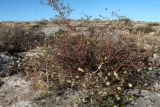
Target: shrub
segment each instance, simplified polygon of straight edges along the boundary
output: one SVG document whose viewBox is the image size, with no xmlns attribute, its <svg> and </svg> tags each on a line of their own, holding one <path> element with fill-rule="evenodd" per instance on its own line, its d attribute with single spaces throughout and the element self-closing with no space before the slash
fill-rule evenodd
<svg viewBox="0 0 160 107">
<path fill-rule="evenodd" d="M 37 26 L 41 26 L 39 27 L 46 26 L 48 24 L 48 20 L 40 20 L 42 21 L 38 21 L 36 22 Z"/>
<path fill-rule="evenodd" d="M 151 22 L 147 24 L 149 25 L 148 26 L 152 27 L 157 26 L 159 26 L 159 24 L 155 22 Z"/>
<path fill-rule="evenodd" d="M 44 35 L 41 33 L 33 31 L 21 26 L 17 26 L 11 27 L 3 25 L 4 26 L 0 26 L 0 51 L 24 51 L 35 48 L 37 45 L 41 45 L 42 44 L 44 39 Z"/>
<path fill-rule="evenodd" d="M 90 37 L 82 35 L 83 36 L 70 36 L 67 32 L 61 36 L 55 38 L 54 44 L 50 45 L 46 45 L 45 47 L 39 49 L 39 55 L 31 58 L 26 57 L 22 60 L 21 65 L 21 69 L 26 73 L 28 77 L 34 79 L 37 85 L 37 86 L 46 87 L 45 89 L 50 88 L 54 83 L 54 86 L 65 86 L 66 88 L 81 89 L 85 89 L 89 90 L 87 97 L 82 99 L 82 103 L 93 105 L 104 106 L 109 103 L 116 105 L 122 105 L 130 102 L 130 100 L 127 100 L 128 96 L 132 96 L 134 100 L 134 96 L 126 94 L 126 89 L 131 89 L 136 86 L 143 85 L 146 80 L 147 80 L 146 75 L 143 71 L 144 71 L 144 63 L 147 63 L 145 59 L 148 57 L 146 52 L 142 53 L 139 52 L 136 47 L 130 47 L 130 43 L 126 40 L 122 40 L 116 43 L 112 41 L 111 37 L 105 36 L 98 36 Z M 100 105 L 103 103 L 104 101 L 104 105 Z"/>
<path fill-rule="evenodd" d="M 143 33 L 148 33 L 156 31 L 155 30 L 155 29 L 151 27 L 153 26 L 145 25 L 147 26 L 143 25 L 145 26 L 137 26 L 136 28 L 132 28 L 135 29 L 132 31 Z"/>
</svg>

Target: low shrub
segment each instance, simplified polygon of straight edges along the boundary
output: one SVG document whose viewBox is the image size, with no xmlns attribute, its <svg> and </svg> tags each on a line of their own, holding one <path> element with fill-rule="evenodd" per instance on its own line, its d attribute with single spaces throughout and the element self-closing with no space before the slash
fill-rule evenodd
<svg viewBox="0 0 160 107">
<path fill-rule="evenodd" d="M 154 32 L 155 30 L 152 26 L 148 25 L 146 26 L 139 26 L 135 28 L 133 28 L 133 32 L 146 33 Z"/>
<path fill-rule="evenodd" d="M 147 24 L 149 25 L 148 26 L 152 27 L 157 26 L 159 26 L 159 24 L 155 22 L 151 22 Z"/>
<path fill-rule="evenodd" d="M 28 77 L 34 80 L 37 85 L 36 86 L 44 89 L 48 89 L 53 86 L 64 86 L 67 88 L 80 89 L 84 89 L 88 90 L 88 95 L 84 98 L 82 98 L 82 103 L 85 104 L 100 106 L 107 106 L 110 102 L 110 106 L 117 105 L 124 105 L 132 101 L 135 97 L 132 95 L 127 94 L 126 90 L 131 89 L 137 86 L 142 86 L 147 80 L 147 74 L 144 73 L 144 64 L 149 62 L 145 60 L 148 56 L 147 52 L 140 53 L 136 46 L 130 47 L 130 43 L 125 40 L 124 39 L 116 43 L 112 41 L 111 37 L 107 36 L 108 35 L 102 36 L 98 36 L 90 37 L 82 35 L 80 36 L 70 36 L 67 32 L 61 36 L 54 38 L 54 44 L 45 46 L 38 49 L 40 53 L 36 56 L 32 57 L 26 57 L 21 60 L 20 67 Z"/>
<path fill-rule="evenodd" d="M 39 45 L 43 44 L 44 36 L 42 33 L 31 30 L 28 29 L 22 26 L 15 26 L 11 27 L 3 25 L 4 26 L 0 26 L 0 51 L 26 51 L 30 49 L 32 49 Z"/>
</svg>

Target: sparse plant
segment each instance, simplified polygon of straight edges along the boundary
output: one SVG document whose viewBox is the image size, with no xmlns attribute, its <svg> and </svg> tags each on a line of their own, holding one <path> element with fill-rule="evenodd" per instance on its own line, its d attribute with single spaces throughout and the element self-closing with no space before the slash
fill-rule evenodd
<svg viewBox="0 0 160 107">
<path fill-rule="evenodd" d="M 70 15 L 73 10 L 73 8 L 72 10 L 69 4 L 65 5 L 67 4 L 64 4 L 63 0 L 46 0 L 48 1 L 44 0 L 40 0 L 41 3 L 44 4 L 49 5 L 51 8 L 52 6 L 52 8 L 56 13 L 56 15 L 55 15 L 57 19 L 64 20 L 68 20 Z"/>
<path fill-rule="evenodd" d="M 156 26 L 160 26 L 159 25 L 158 23 L 157 23 L 152 22 L 148 23 L 148 26 L 152 27 Z"/>
<path fill-rule="evenodd" d="M 146 25 L 142 26 L 139 26 L 135 28 L 133 28 L 133 31 L 137 33 L 137 32 L 142 33 L 148 33 L 156 31 L 155 30 L 152 26 L 148 25 L 144 26 Z"/>
<path fill-rule="evenodd" d="M 3 25 L 4 26 L 0 26 L 0 50 L 3 51 L 24 51 L 35 48 L 37 45 L 41 45 L 43 44 L 44 36 L 42 33 L 39 33 L 31 30 L 27 30 L 25 27 L 21 26 L 17 26 L 11 27 Z"/>
</svg>

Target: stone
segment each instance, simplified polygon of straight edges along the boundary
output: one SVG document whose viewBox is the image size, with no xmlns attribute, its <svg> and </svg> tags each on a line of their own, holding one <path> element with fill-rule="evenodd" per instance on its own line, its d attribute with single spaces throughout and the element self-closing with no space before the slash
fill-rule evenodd
<svg viewBox="0 0 160 107">
<path fill-rule="evenodd" d="M 1 52 L 0 55 L 0 77 L 10 76 L 11 75 L 15 72 L 14 69 L 15 65 L 14 67 L 15 63 L 13 57 L 9 55 L 9 54 L 5 52 Z"/>
<path fill-rule="evenodd" d="M 159 91 L 160 89 L 160 82 L 154 82 L 153 85 L 153 90 L 155 91 Z"/>
<path fill-rule="evenodd" d="M 20 75 L 14 75 L 12 76 L 1 78 L 1 81 L 5 83 L 0 87 L 0 106 L 7 107 L 39 107 L 37 106 L 31 106 L 33 105 L 32 100 L 33 94 L 36 92 L 32 89 L 31 85 L 31 81 L 27 81 Z"/>
<path fill-rule="evenodd" d="M 31 101 L 18 101 L 18 102 L 12 105 L 11 107 L 43 107 L 41 106 L 40 106 L 35 103 Z"/>
<path fill-rule="evenodd" d="M 0 87 L 5 83 L 2 81 L 0 81 Z"/>
<path fill-rule="evenodd" d="M 144 47 L 142 47 L 146 50 L 152 50 L 154 48 L 152 46 L 148 44 L 144 44 Z"/>
<path fill-rule="evenodd" d="M 42 27 L 41 32 L 45 33 L 46 36 L 48 36 L 52 34 L 54 34 L 60 30 L 60 27 L 46 27 L 44 28 L 43 29 Z"/>
<path fill-rule="evenodd" d="M 137 96 L 141 96 L 134 102 L 131 102 L 133 103 L 127 106 L 130 107 L 159 107 L 160 105 L 160 99 L 159 101 L 160 97 L 160 94 L 155 92 L 151 92 L 147 90 L 141 90 L 140 94 L 138 89 L 137 91 L 136 89 L 131 91 L 128 93 L 139 95 Z"/>
<path fill-rule="evenodd" d="M 158 54 L 154 53 L 153 56 L 153 60 L 156 61 L 160 61 L 160 56 Z"/>
</svg>

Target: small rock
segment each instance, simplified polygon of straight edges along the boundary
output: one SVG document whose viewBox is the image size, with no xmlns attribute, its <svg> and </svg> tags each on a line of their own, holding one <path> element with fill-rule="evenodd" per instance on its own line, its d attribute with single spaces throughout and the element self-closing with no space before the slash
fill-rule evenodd
<svg viewBox="0 0 160 107">
<path fill-rule="evenodd" d="M 153 32 L 150 32 L 149 35 L 151 36 L 153 36 L 157 33 Z"/>
<path fill-rule="evenodd" d="M 3 77 L 8 76 L 14 73 L 15 72 L 14 69 L 14 63 L 15 65 L 13 57 L 4 52 L 5 53 L 0 53 L 0 77 Z"/>
<path fill-rule="evenodd" d="M 33 89 L 32 90 L 31 81 L 28 81 L 24 80 L 24 78 L 19 74 L 20 75 L 15 75 L 7 77 L 1 78 L 1 80 L 5 82 L 0 88 L 0 105 L 2 105 L 4 107 L 40 107 L 38 106 L 30 106 L 32 105 L 32 101 L 31 103 L 34 93 L 35 93 Z"/>
<path fill-rule="evenodd" d="M 11 107 L 39 107 L 37 106 L 34 104 L 31 103 L 33 102 L 28 101 L 21 101 L 17 102 L 17 103 L 12 105 Z"/>
<path fill-rule="evenodd" d="M 144 44 L 144 49 L 148 50 L 152 50 L 154 48 L 152 46 L 148 44 Z"/>
<path fill-rule="evenodd" d="M 160 94 L 155 92 L 151 92 L 147 90 L 141 90 L 140 94 L 139 91 L 140 90 L 134 90 L 128 93 L 139 95 L 137 96 L 140 96 L 135 102 L 134 101 L 132 105 L 128 105 L 128 107 L 160 107 L 160 99 L 159 101 L 160 97 Z"/>
<path fill-rule="evenodd" d="M 149 57 L 149 61 L 154 62 L 160 62 L 160 55 L 159 55 L 155 53 L 154 52 L 153 56 Z"/>
<path fill-rule="evenodd" d="M 5 83 L 2 81 L 0 81 L 0 87 Z"/>
<path fill-rule="evenodd" d="M 155 91 L 156 91 L 160 90 L 160 83 L 159 82 L 155 82 L 153 85 Z"/>
<path fill-rule="evenodd" d="M 153 60 L 158 61 L 156 60 L 160 60 L 160 56 L 157 54 L 153 54 Z"/>
<path fill-rule="evenodd" d="M 43 28 L 42 27 L 41 32 L 44 32 L 46 36 L 48 36 L 52 34 L 54 34 L 60 30 L 60 28 L 58 27 L 45 27 L 47 28 Z"/>
</svg>

